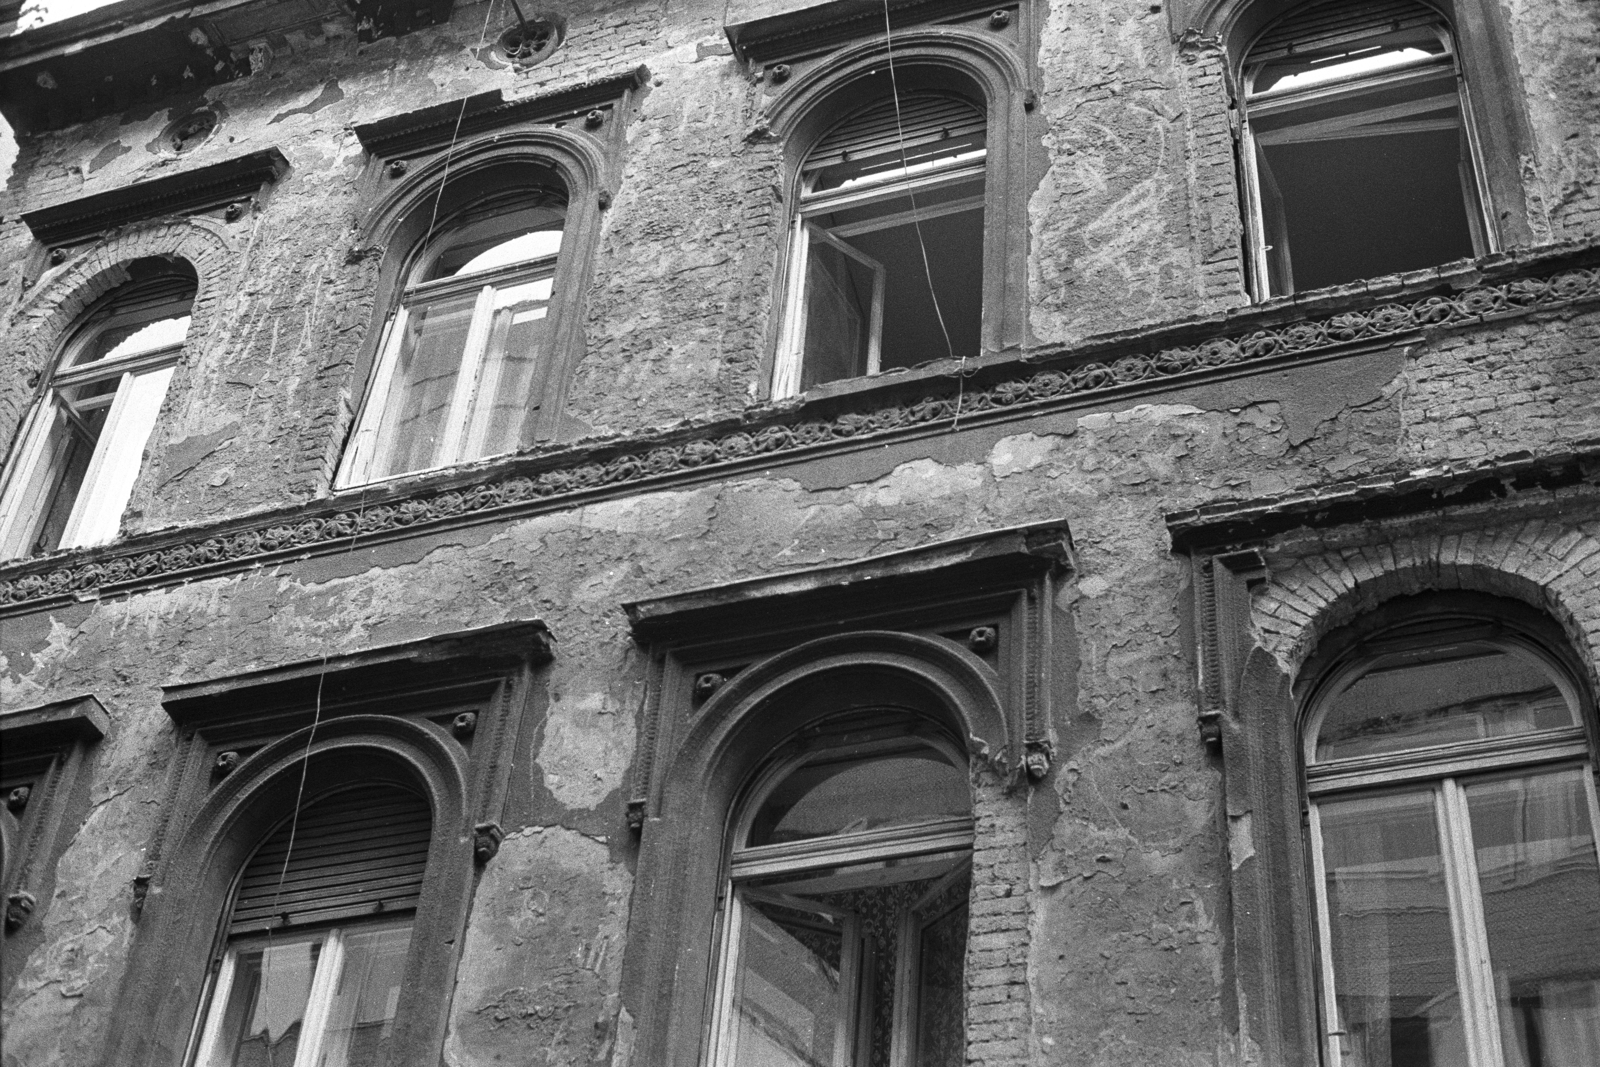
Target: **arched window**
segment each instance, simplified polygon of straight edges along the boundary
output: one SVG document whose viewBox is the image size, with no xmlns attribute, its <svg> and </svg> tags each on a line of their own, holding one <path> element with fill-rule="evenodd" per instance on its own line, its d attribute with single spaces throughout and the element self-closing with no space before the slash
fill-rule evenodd
<svg viewBox="0 0 1600 1067">
<path fill-rule="evenodd" d="M 1420 603 L 1409 619 L 1364 641 L 1329 672 L 1311 703 L 1304 740 L 1319 938 L 1327 1064 L 1333 1067 L 1577 1067 L 1600 1062 L 1600 870 L 1596 858 L 1597 802 L 1592 744 L 1585 720 L 1591 712 L 1574 680 L 1544 646 L 1489 614 L 1432 611 Z"/>
<path fill-rule="evenodd" d="M 421 895 L 431 827 L 430 809 L 424 798 L 393 785 L 368 784 L 318 797 L 271 833 L 242 870 L 226 926 L 226 938 L 196 1034 L 192 1067 L 380 1067 L 388 1062 L 412 931 L 412 916 Z"/>
<path fill-rule="evenodd" d="M 20 434 L 0 495 L 0 558 L 23 556 L 102 543 L 114 539 L 140 469 L 143 451 L 154 425 L 187 334 L 197 283 L 192 267 L 162 259 L 143 259 L 128 264 L 129 280 L 93 305 L 64 342 L 42 397 Z"/>
<path fill-rule="evenodd" d="M 953 1067 L 965 1063 L 964 969 L 972 837 L 971 796 L 965 761 L 955 743 L 921 719 L 887 710 L 825 721 L 794 738 L 749 787 L 730 828 L 727 901 L 710 1062 L 719 1067 L 766 1067 L 770 1065 Z"/>
<path fill-rule="evenodd" d="M 893 76 L 881 70 L 840 90 L 855 101 L 808 149 L 798 169 L 784 315 L 772 395 L 786 397 L 820 384 L 943 359 L 976 355 L 980 351 L 984 285 L 986 113 L 982 94 L 963 77 L 940 68 L 907 66 Z"/>
<path fill-rule="evenodd" d="M 1259 299 L 1431 266 L 1491 251 L 1451 28 L 1441 13 L 1415 0 L 1312 0 L 1270 24 L 1248 47 L 1240 74 L 1246 107 L 1244 162 L 1248 222 L 1253 246 L 1253 284 Z"/>
<path fill-rule="evenodd" d="M 339 476 L 340 485 L 355 485 L 511 452 L 526 442 L 529 414 L 538 408 L 552 356 L 550 318 L 566 216 L 567 194 L 555 176 L 526 167 L 509 169 L 512 188 L 497 187 L 480 179 L 467 184 L 489 189 L 474 199 L 457 188 L 423 202 L 403 231 L 416 231 L 415 244 L 402 272 L 401 292 L 387 324 L 355 432 Z"/>
</svg>

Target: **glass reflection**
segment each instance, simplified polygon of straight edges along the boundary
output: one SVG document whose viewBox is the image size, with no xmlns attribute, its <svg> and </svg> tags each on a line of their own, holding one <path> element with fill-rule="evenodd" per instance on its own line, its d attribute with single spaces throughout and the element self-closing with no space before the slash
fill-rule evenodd
<svg viewBox="0 0 1600 1067">
<path fill-rule="evenodd" d="M 1325 891 L 1339 1028 L 1344 1031 L 1345 1062 L 1363 1067 L 1459 1067 L 1466 1062 L 1465 1033 L 1457 984 L 1454 946 L 1432 791 L 1327 802 L 1319 806 L 1325 867 Z"/>
<path fill-rule="evenodd" d="M 744 903 L 734 999 L 735 1035 L 730 1063 L 742 1067 L 831 1067 L 848 1062 L 848 1035 L 843 1028 L 841 975 L 844 929 L 842 917 L 746 899 Z"/>
<path fill-rule="evenodd" d="M 315 971 L 325 939 L 319 936 L 279 939 L 274 943 L 236 949 L 232 986 L 222 1020 L 220 1037 L 204 1067 L 276 1067 L 295 1063 Z"/>
<path fill-rule="evenodd" d="M 1467 786 L 1466 790 L 1507 1067 L 1590 1067 L 1600 1063 L 1600 870 L 1582 770 L 1574 769 L 1553 773 L 1533 774 Z"/>
<path fill-rule="evenodd" d="M 749 833 L 748 845 L 773 844 L 863 831 L 969 814 L 970 789 L 965 772 L 957 769 L 932 748 L 870 759 L 808 763 L 791 774 L 764 800 Z"/>
<path fill-rule="evenodd" d="M 1506 736 L 1575 725 L 1574 712 L 1546 669 L 1531 658 L 1484 643 L 1450 649 L 1451 654 L 1419 662 L 1403 655 L 1387 656 L 1333 700 L 1318 732 L 1315 757 L 1318 761 L 1399 751 L 1440 744 Z"/>
</svg>

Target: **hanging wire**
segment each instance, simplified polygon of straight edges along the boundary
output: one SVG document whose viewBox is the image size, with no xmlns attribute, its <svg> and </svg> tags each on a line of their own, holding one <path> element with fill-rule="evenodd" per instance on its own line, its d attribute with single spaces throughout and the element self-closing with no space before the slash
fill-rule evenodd
<svg viewBox="0 0 1600 1067">
<path fill-rule="evenodd" d="M 914 189 L 908 187 L 907 193 L 912 209 L 912 219 L 918 242 L 930 296 L 947 349 L 948 357 L 960 361 L 956 372 L 958 383 L 958 394 L 950 432 L 957 431 L 963 402 L 965 380 L 969 375 L 967 371 L 967 353 L 956 356 L 932 277 L 931 266 L 921 226 L 920 212 Z M 909 171 L 894 55 L 891 17 L 889 0 L 883 0 L 886 53 L 896 120 L 898 147 L 903 171 Z"/>
<path fill-rule="evenodd" d="M 448 181 L 449 168 L 453 152 L 456 147 L 470 96 L 464 96 L 451 137 L 444 156 L 443 171 L 434 199 L 429 225 L 419 246 L 425 248 L 430 239 L 437 222 L 439 209 L 445 187 Z M 483 25 L 480 34 L 479 53 L 483 50 L 487 43 L 487 33 L 492 17 L 494 6 L 494 0 L 489 0 Z M 520 9 L 516 12 L 521 20 Z"/>
</svg>

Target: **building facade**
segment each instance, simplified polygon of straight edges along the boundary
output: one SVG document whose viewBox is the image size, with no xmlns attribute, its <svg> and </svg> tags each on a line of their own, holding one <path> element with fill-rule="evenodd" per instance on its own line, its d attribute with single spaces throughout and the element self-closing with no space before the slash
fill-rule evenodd
<svg viewBox="0 0 1600 1067">
<path fill-rule="evenodd" d="M 655 2 L 126 0 L 48 25 L 1 6 L 0 105 L 18 147 L 0 198 L 0 747 L 4 878 L 3 1067 L 554 1064 L 868 1067 L 1093 1064 L 1572 1067 L 1600 1062 L 1600 732 L 1600 10 L 1584 0 L 1017 0 L 736 0 Z"/>
</svg>

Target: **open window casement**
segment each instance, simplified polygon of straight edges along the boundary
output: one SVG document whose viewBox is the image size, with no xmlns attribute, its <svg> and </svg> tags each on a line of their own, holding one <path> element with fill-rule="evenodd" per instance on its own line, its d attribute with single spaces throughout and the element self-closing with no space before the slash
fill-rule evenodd
<svg viewBox="0 0 1600 1067">
<path fill-rule="evenodd" d="M 1302 6 L 1268 28 L 1250 47 L 1241 73 L 1246 95 L 1245 145 L 1246 199 L 1253 246 L 1253 284 L 1259 299 L 1431 266 L 1492 251 L 1490 232 L 1485 223 L 1471 131 L 1449 27 L 1441 14 L 1413 0 L 1366 0 L 1356 3 L 1320 1 Z"/>
<path fill-rule="evenodd" d="M 391 786 L 364 786 L 307 805 L 297 820 L 287 821 L 265 841 L 243 871 L 206 1004 L 197 1022 L 191 1067 L 380 1067 L 388 1062 L 416 903 L 420 896 L 431 825 L 428 805 L 422 798 Z"/>
<path fill-rule="evenodd" d="M 785 308 L 772 395 L 790 396 L 819 384 L 978 352 L 981 329 L 986 119 L 980 107 L 955 94 L 920 91 L 880 99 L 846 117 L 821 138 L 801 163 L 796 213 L 791 235 Z"/>
<path fill-rule="evenodd" d="M 127 283 L 95 307 L 67 342 L 43 396 L 26 421 L 0 493 L 0 559 L 104 543 L 115 538 L 141 466 L 143 451 L 154 426 L 187 334 L 196 285 L 193 274 L 164 267 L 156 276 Z"/>
<path fill-rule="evenodd" d="M 968 774 L 958 752 L 944 740 L 908 736 L 901 720 L 862 743 L 863 731 L 836 748 L 825 744 L 774 766 L 757 784 L 734 830 L 709 1062 L 717 1067 L 869 1067 L 957 1067 L 965 1062 L 964 973 L 972 828 Z"/>
<path fill-rule="evenodd" d="M 339 486 L 356 485 L 515 451 L 522 441 L 525 420 L 539 404 L 549 360 L 547 326 L 565 217 L 564 198 L 543 190 L 477 209 L 440 227 L 444 235 L 426 244 L 411 270 L 395 311 L 388 323 L 351 445 L 339 475 Z"/>
<path fill-rule="evenodd" d="M 1579 1067 L 1600 1062 L 1600 867 L 1596 858 L 1596 829 L 1600 824 L 1592 751 L 1576 688 L 1543 653 L 1492 624 L 1433 625 L 1390 633 L 1333 676 L 1311 709 L 1304 747 L 1322 985 L 1325 1062 L 1331 1067 Z"/>
</svg>

